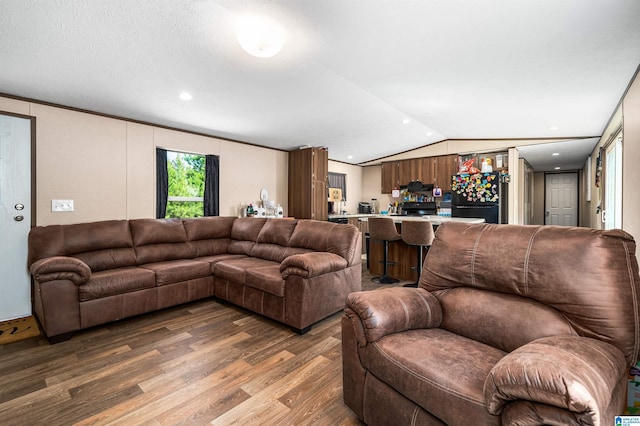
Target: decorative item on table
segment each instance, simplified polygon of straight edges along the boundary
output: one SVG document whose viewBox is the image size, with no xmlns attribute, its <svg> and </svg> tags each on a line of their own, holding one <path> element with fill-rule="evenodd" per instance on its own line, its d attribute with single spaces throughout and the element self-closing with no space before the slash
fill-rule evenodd
<svg viewBox="0 0 640 426">
<path fill-rule="evenodd" d="M 254 210 L 256 210 L 255 217 L 259 217 L 262 218 L 266 217 L 266 209 L 262 207 L 259 207 Z"/>
<path fill-rule="evenodd" d="M 441 197 L 442 195 L 442 189 L 438 186 L 434 186 L 433 191 L 432 190 L 433 197 Z"/>
<path fill-rule="evenodd" d="M 256 213 L 254 208 L 252 204 L 253 203 L 249 203 L 246 210 L 246 217 L 254 217 L 255 213 Z"/>
<path fill-rule="evenodd" d="M 284 217 L 283 213 L 283 209 L 281 205 L 279 203 L 276 208 L 276 210 L 275 214 L 277 218 L 282 218 Z"/>
</svg>

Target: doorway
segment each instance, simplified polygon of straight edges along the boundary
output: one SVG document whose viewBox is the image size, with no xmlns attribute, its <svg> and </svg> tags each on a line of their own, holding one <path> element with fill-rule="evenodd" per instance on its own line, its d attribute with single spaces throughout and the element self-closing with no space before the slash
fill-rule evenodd
<svg viewBox="0 0 640 426">
<path fill-rule="evenodd" d="M 0 114 L 0 233 L 2 237 L 0 244 L 0 272 L 3 276 L 0 280 L 0 321 L 30 316 L 32 312 L 31 299 L 31 281 L 27 266 L 28 242 L 28 234 L 31 228 L 33 208 L 32 195 L 32 147 L 35 123 L 34 118 Z"/>
<path fill-rule="evenodd" d="M 545 225 L 578 226 L 578 175 L 576 171 L 569 173 L 550 173 L 545 175 Z"/>
</svg>

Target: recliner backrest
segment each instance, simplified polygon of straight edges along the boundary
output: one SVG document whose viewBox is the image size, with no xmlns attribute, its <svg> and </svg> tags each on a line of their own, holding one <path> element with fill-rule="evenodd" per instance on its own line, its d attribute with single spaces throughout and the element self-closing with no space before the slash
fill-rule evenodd
<svg viewBox="0 0 640 426">
<path fill-rule="evenodd" d="M 420 286 L 436 295 L 443 304 L 443 328 L 509 351 L 536 338 L 556 334 L 575 334 L 609 342 L 621 350 L 630 364 L 636 361 L 639 348 L 639 326 L 638 309 L 640 305 L 638 267 L 635 241 L 629 234 L 620 230 L 603 231 L 577 227 L 470 224 L 449 222 L 440 226 L 425 260 Z"/>
</svg>

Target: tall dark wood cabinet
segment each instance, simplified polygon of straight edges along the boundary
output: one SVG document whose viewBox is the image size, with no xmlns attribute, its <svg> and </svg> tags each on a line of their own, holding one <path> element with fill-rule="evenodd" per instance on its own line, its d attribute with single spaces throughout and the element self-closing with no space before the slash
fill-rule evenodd
<svg viewBox="0 0 640 426">
<path fill-rule="evenodd" d="M 307 148 L 289 152 L 288 195 L 288 215 L 297 218 L 324 220 L 328 219 L 327 189 L 328 181 L 328 151 L 320 148 Z"/>
</svg>

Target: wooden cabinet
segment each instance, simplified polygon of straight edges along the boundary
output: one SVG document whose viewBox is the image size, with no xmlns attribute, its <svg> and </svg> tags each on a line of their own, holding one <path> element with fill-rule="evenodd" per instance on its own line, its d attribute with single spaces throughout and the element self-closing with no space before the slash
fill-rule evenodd
<svg viewBox="0 0 640 426">
<path fill-rule="evenodd" d="M 288 215 L 297 218 L 328 220 L 327 190 L 328 170 L 328 153 L 325 149 L 315 148 L 308 148 L 289 152 L 288 207 Z"/>
<path fill-rule="evenodd" d="M 434 174 L 435 178 L 433 184 L 440 187 L 444 191 L 451 191 L 452 178 L 458 171 L 458 155 L 446 155 L 435 157 L 434 166 Z"/>
<path fill-rule="evenodd" d="M 400 183 L 399 180 L 399 161 L 392 161 L 390 162 L 382 162 L 381 169 L 381 193 L 386 194 L 390 194 L 394 188 L 399 188 Z"/>
<path fill-rule="evenodd" d="M 399 181 L 400 185 L 405 185 L 413 181 L 420 181 L 425 182 L 422 180 L 423 172 L 422 168 L 423 164 L 422 158 L 417 158 L 415 159 L 402 160 L 398 162 L 398 171 Z"/>
<path fill-rule="evenodd" d="M 445 191 L 451 189 L 451 177 L 458 172 L 458 155 L 445 155 L 444 156 L 428 157 L 424 157 L 397 161 L 383 162 L 381 168 L 381 193 L 390 193 L 394 188 L 398 188 L 402 185 L 406 185 L 413 181 L 420 181 L 426 184 L 433 184 L 438 186 Z"/>
</svg>

